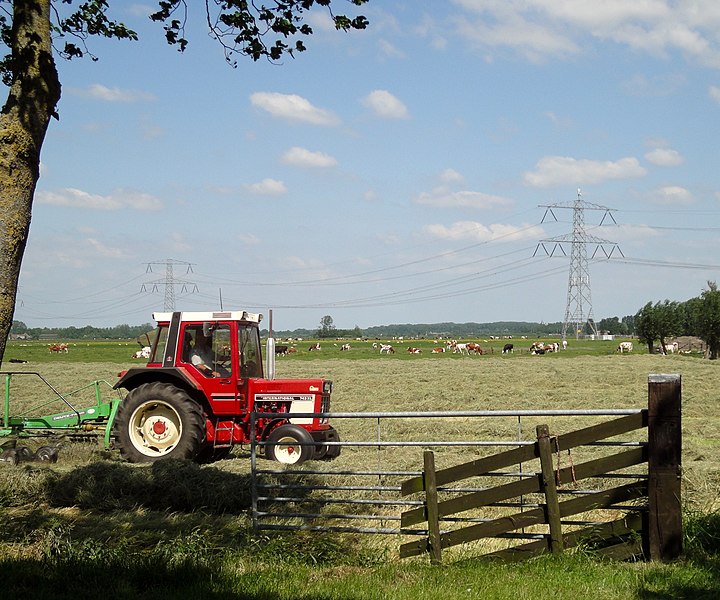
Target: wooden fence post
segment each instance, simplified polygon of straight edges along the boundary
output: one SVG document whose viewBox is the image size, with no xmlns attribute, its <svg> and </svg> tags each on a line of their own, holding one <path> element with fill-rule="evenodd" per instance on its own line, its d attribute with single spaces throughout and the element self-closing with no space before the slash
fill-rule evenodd
<svg viewBox="0 0 720 600">
<path fill-rule="evenodd" d="M 649 374 L 648 382 L 648 530 L 643 539 L 651 560 L 670 560 L 679 556 L 682 550 L 681 475 L 681 378 L 679 374 Z"/>
<path fill-rule="evenodd" d="M 424 483 L 426 498 L 426 505 L 428 528 L 428 538 L 431 564 L 441 564 L 442 560 L 442 553 L 439 522 L 438 507 L 438 501 L 434 455 L 433 451 L 427 450 L 424 453 Z"/>
<path fill-rule="evenodd" d="M 542 486 L 545 496 L 547 520 L 549 527 L 550 549 L 553 554 L 562 553 L 563 546 L 561 520 L 558 499 L 553 462 L 552 449 L 548 425 L 537 425 L 536 432 L 538 441 L 542 478 Z"/>
</svg>

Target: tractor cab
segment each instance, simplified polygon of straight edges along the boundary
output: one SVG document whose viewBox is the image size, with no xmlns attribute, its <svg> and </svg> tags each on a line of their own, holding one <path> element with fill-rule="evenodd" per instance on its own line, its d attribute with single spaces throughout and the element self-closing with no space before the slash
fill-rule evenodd
<svg viewBox="0 0 720 600">
<path fill-rule="evenodd" d="M 259 330 L 258 326 L 263 315 L 236 311 L 234 312 L 154 313 L 153 316 L 158 323 L 155 340 L 147 366 L 172 367 L 180 366 L 184 367 L 193 366 L 205 376 L 230 376 L 234 373 L 241 378 L 263 378 L 263 369 Z M 210 370 L 198 368 L 201 364 L 207 366 Z"/>
</svg>

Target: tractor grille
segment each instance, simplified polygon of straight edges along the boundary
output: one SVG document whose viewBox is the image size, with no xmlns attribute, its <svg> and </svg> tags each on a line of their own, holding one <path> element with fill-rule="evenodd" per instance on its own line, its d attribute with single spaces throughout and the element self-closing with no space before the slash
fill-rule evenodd
<svg viewBox="0 0 720 600">
<path fill-rule="evenodd" d="M 330 395 L 322 395 L 321 406 L 320 412 L 325 413 L 330 412 Z M 320 423 L 327 423 L 329 419 L 326 416 L 320 419 Z"/>
</svg>

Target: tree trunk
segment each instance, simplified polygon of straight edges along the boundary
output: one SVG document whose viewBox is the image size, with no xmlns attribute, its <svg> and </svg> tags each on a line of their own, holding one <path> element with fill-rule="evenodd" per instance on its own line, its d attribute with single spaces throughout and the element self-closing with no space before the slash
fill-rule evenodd
<svg viewBox="0 0 720 600">
<path fill-rule="evenodd" d="M 13 5 L 13 26 L 10 40 L 13 76 L 7 100 L 0 115 L 0 364 L 3 357 L 13 318 L 20 269 L 29 231 L 33 199 L 39 175 L 40 153 L 50 119 L 54 114 L 60 95 L 60 85 L 52 53 L 50 21 L 50 0 L 14 0 Z"/>
</svg>

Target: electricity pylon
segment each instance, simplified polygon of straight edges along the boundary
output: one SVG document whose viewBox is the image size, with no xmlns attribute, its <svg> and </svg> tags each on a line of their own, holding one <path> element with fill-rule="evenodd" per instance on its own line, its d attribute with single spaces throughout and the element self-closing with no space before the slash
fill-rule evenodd
<svg viewBox="0 0 720 600">
<path fill-rule="evenodd" d="M 165 265 L 165 279 L 146 282 L 152 285 L 151 292 L 159 292 L 159 286 L 165 285 L 164 311 L 175 311 L 175 285 L 181 285 L 181 292 L 188 292 L 188 286 L 192 286 L 192 294 L 198 291 L 197 285 L 192 282 L 174 278 L 174 265 L 183 265 L 187 267 L 186 273 L 192 273 L 192 263 L 171 259 L 147 263 L 146 273 L 152 273 L 152 265 Z M 148 291 L 144 283 L 141 287 L 141 291 Z"/>
<path fill-rule="evenodd" d="M 562 339 L 566 339 L 568 328 L 572 326 L 577 340 L 587 325 L 594 335 L 598 334 L 593 315 L 587 252 L 587 246 L 591 244 L 596 245 L 591 257 L 594 258 L 600 250 L 608 259 L 617 251 L 620 255 L 624 256 L 617 243 L 588 234 L 585 227 L 585 210 L 603 210 L 604 214 L 599 225 L 602 226 L 607 216 L 616 225 L 612 212 L 616 210 L 583 201 L 579 188 L 576 200 L 571 203 L 544 205 L 546 211 L 542 223 L 549 213 L 557 221 L 553 209 L 573 208 L 573 233 L 540 241 L 536 249 L 535 255 L 541 247 L 548 256 L 553 256 L 557 250 L 568 256 L 563 246 L 570 243 L 570 264 L 566 307 L 562 333 Z M 549 251 L 547 244 L 554 244 Z"/>
</svg>

